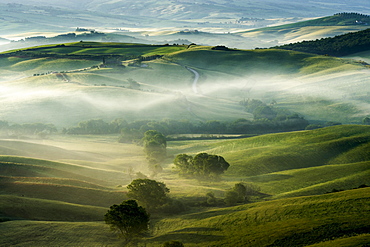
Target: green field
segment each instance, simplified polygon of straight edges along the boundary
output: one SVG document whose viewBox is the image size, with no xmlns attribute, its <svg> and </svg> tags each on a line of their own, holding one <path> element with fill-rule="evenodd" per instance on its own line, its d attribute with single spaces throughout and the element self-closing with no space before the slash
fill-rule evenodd
<svg viewBox="0 0 370 247">
<path fill-rule="evenodd" d="M 179 240 L 187 246 L 289 246 L 330 246 L 334 244 L 340 246 L 362 246 L 369 242 L 369 188 L 353 189 L 365 184 L 370 185 L 369 158 L 370 130 L 368 126 L 352 125 L 342 125 L 315 130 L 263 135 L 238 140 L 176 141 L 168 142 L 168 159 L 163 165 L 164 171 L 152 178 L 165 183 L 170 190 L 170 196 L 190 205 L 185 212 L 175 215 L 153 215 L 149 234 L 144 237 L 139 244 L 150 246 L 162 246 L 164 241 Z M 0 223 L 1 245 L 34 246 L 60 245 L 77 246 L 120 246 L 123 240 L 116 237 L 102 221 L 102 217 L 110 205 L 117 204 L 126 199 L 125 186 L 140 172 L 149 175 L 142 147 L 131 144 L 118 144 L 114 136 L 65 136 L 55 135 L 47 140 L 2 140 L 0 144 L 0 198 L 0 219 L 5 222 Z M 195 154 L 201 152 L 221 155 L 232 165 L 219 182 L 209 182 L 179 177 L 172 164 L 173 157 L 179 153 Z M 233 207 L 198 207 L 193 203 L 204 201 L 206 192 L 213 192 L 221 201 L 228 189 L 240 181 L 259 187 L 266 199 L 253 199 L 251 203 L 243 204 Z M 326 194 L 334 190 L 345 190 L 340 192 Z M 22 238 L 18 238 L 21 230 Z"/>
</svg>

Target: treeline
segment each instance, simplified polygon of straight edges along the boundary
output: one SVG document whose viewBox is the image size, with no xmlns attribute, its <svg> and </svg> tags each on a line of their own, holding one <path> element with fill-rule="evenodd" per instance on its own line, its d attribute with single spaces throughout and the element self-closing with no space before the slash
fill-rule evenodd
<svg viewBox="0 0 370 247">
<path fill-rule="evenodd" d="M 116 119 L 111 122 L 107 122 L 101 119 L 95 119 L 80 122 L 77 126 L 63 129 L 61 133 L 74 135 L 85 134 L 120 134 L 119 142 L 128 143 L 137 140 L 141 140 L 145 132 L 149 130 L 154 130 L 159 132 L 166 136 L 172 135 L 191 134 L 216 135 L 225 134 L 239 134 L 244 135 L 270 133 L 288 131 L 303 130 L 309 125 L 308 121 L 298 114 L 269 105 L 257 100 L 247 100 L 239 103 L 245 106 L 247 112 L 251 112 L 254 116 L 254 120 L 248 120 L 243 118 L 228 122 L 224 122 L 216 120 L 193 122 L 186 120 L 178 120 L 166 119 L 158 121 L 154 120 L 141 120 L 130 122 L 120 118 Z M 183 140 L 183 137 L 178 138 Z"/>
<path fill-rule="evenodd" d="M 333 37 L 327 38 L 318 39 L 314 41 L 304 41 L 296 43 L 292 43 L 280 46 L 274 47 L 273 48 L 283 49 L 304 52 L 313 53 L 321 55 L 343 56 L 355 53 L 369 50 L 370 44 L 370 29 L 360 31 L 346 34 Z"/>
<path fill-rule="evenodd" d="M 11 137 L 21 137 L 25 135 L 36 135 L 41 138 L 44 138 L 49 135 L 57 132 L 57 128 L 52 124 L 36 123 L 14 124 L 9 124 L 9 122 L 0 120 L 0 131 L 1 135 Z"/>
</svg>

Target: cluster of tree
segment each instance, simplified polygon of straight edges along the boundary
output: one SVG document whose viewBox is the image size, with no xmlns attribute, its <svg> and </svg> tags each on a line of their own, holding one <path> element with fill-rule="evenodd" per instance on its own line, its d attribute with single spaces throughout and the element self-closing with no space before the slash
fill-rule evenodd
<svg viewBox="0 0 370 247">
<path fill-rule="evenodd" d="M 318 39 L 313 41 L 304 41 L 296 43 L 292 43 L 280 46 L 274 47 L 272 48 L 291 50 L 312 53 L 323 55 L 339 56 L 343 56 L 363 51 L 367 51 L 370 45 L 370 29 L 360 31 L 346 34 L 333 37 L 327 38 Z"/>
<path fill-rule="evenodd" d="M 218 198 L 215 196 L 213 192 L 208 192 L 206 195 L 206 200 L 200 204 L 203 206 L 233 206 L 238 204 L 239 203 L 247 203 L 252 201 L 252 197 L 261 197 L 266 195 L 264 194 L 259 192 L 260 188 L 252 184 L 244 183 L 240 182 L 235 184 L 234 187 L 226 191 L 224 198 Z"/>
<path fill-rule="evenodd" d="M 57 132 L 57 128 L 52 124 L 36 123 L 14 124 L 10 124 L 6 121 L 4 121 L 0 120 L 0 131 L 2 135 L 10 136 L 15 137 L 19 137 L 25 135 L 36 135 L 41 138 L 45 138 L 49 135 Z"/>
<path fill-rule="evenodd" d="M 185 207 L 183 203 L 177 200 L 170 198 L 168 194 L 170 191 L 164 183 L 153 180 L 146 178 L 140 178 L 132 181 L 127 187 L 128 191 L 127 196 L 132 199 L 136 200 L 142 205 L 151 213 L 156 213 L 175 214 L 184 211 Z"/>
<path fill-rule="evenodd" d="M 343 123 L 338 122 L 330 121 L 329 122 L 318 124 L 317 123 L 313 124 L 309 124 L 305 129 L 307 130 L 311 130 L 321 128 L 333 126 L 337 125 L 341 125 Z"/>
<path fill-rule="evenodd" d="M 223 157 L 215 155 L 211 155 L 206 153 L 200 153 L 194 156 L 195 157 L 185 154 L 181 154 L 177 155 L 174 161 L 175 166 L 179 169 L 180 175 L 187 177 L 193 177 L 199 179 L 215 180 L 219 179 L 219 176 L 223 173 L 229 168 L 229 164 Z"/>
<path fill-rule="evenodd" d="M 75 135 L 84 134 L 120 134 L 118 142 L 125 143 L 139 142 L 146 131 L 153 130 L 160 132 L 165 136 L 179 134 L 259 134 L 286 131 L 304 130 L 309 123 L 301 115 L 288 113 L 284 115 L 281 109 L 278 113 L 275 108 L 269 106 L 265 106 L 255 110 L 255 120 L 248 120 L 243 118 L 230 122 L 223 122 L 216 120 L 193 122 L 186 120 L 175 120 L 167 119 L 159 121 L 153 120 L 140 120 L 128 122 L 120 118 L 116 119 L 109 123 L 101 119 L 94 119 L 80 122 L 76 127 L 63 128 L 62 133 Z"/>
<path fill-rule="evenodd" d="M 127 186 L 128 191 L 127 196 L 132 199 L 123 201 L 120 205 L 113 204 L 104 216 L 105 223 L 109 225 L 112 230 L 118 232 L 120 236 L 124 238 L 127 243 L 134 241 L 143 236 L 147 233 L 149 229 L 150 213 L 156 213 L 160 212 L 171 213 L 177 213 L 185 209 L 182 203 L 172 199 L 168 196 L 169 190 L 164 183 L 148 179 L 136 179 Z M 178 241 L 166 241 L 163 246 L 172 247 L 180 247 L 184 245 Z"/>
<path fill-rule="evenodd" d="M 302 130 L 310 123 L 297 113 L 293 113 L 286 109 L 282 109 L 275 107 L 276 102 L 272 101 L 269 105 L 259 100 L 253 99 L 249 99 L 238 102 L 243 106 L 244 106 L 246 111 L 253 114 L 254 120 L 253 122 L 244 119 L 240 119 L 234 122 L 231 128 L 235 131 L 243 133 L 248 129 L 254 131 L 254 133 L 268 132 L 272 132 Z"/>
<path fill-rule="evenodd" d="M 231 49 L 225 46 L 215 46 L 210 49 L 215 50 L 219 50 L 226 51 L 230 51 Z"/>
<path fill-rule="evenodd" d="M 105 223 L 110 226 L 112 230 L 117 232 L 128 242 L 135 240 L 135 238 L 139 238 L 149 231 L 149 227 L 150 213 L 178 213 L 186 209 L 181 202 L 172 199 L 168 196 L 169 190 L 164 183 L 148 179 L 134 179 L 127 187 L 128 191 L 127 196 L 131 199 L 123 201 L 120 205 L 113 204 L 104 216 Z M 242 183 L 236 183 L 234 187 L 227 191 L 224 199 L 217 199 L 212 192 L 206 194 L 207 199 L 205 203 L 206 206 L 216 206 L 223 205 L 232 206 L 238 203 L 244 203 L 248 202 L 251 196 L 260 195 L 258 188 L 250 184 Z M 166 241 L 163 246 L 171 247 L 169 246 L 180 247 L 184 245 L 178 241 Z"/>
<path fill-rule="evenodd" d="M 65 134 L 79 135 L 80 134 L 108 134 L 119 133 L 122 129 L 126 127 L 127 123 L 127 122 L 122 119 L 116 119 L 112 121 L 109 123 L 106 122 L 102 119 L 92 119 L 85 121 L 79 122 L 77 126 L 68 128 L 63 128 L 62 133 Z"/>
</svg>

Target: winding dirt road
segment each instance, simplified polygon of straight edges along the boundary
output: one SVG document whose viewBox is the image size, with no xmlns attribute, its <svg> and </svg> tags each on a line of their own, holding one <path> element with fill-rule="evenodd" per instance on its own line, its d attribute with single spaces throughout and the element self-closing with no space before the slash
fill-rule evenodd
<svg viewBox="0 0 370 247">
<path fill-rule="evenodd" d="M 198 94 L 198 89 L 197 84 L 200 76 L 198 72 L 195 70 L 186 66 L 185 67 L 185 68 L 193 73 L 194 73 L 195 77 L 192 85 L 192 89 L 195 94 Z"/>
</svg>

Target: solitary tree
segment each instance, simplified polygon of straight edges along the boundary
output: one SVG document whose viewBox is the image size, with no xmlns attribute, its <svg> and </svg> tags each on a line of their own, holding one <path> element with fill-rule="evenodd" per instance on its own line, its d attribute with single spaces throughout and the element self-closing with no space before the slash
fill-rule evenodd
<svg viewBox="0 0 370 247">
<path fill-rule="evenodd" d="M 169 190 L 164 183 L 158 182 L 154 180 L 148 179 L 135 179 L 127 186 L 128 190 L 127 196 L 137 200 L 141 203 L 150 211 L 155 210 L 167 203 L 169 200 L 168 196 Z"/>
<path fill-rule="evenodd" d="M 146 152 L 147 158 L 152 165 L 160 163 L 166 158 L 166 147 L 167 145 L 165 136 L 161 133 L 155 130 L 149 130 L 144 133 L 144 136 L 142 140 L 143 141 L 144 149 L 145 154 Z"/>
<path fill-rule="evenodd" d="M 362 124 L 369 125 L 370 125 L 370 117 L 365 117 L 362 122 L 364 123 Z"/>
<path fill-rule="evenodd" d="M 239 199 L 239 196 L 237 192 L 233 190 L 230 190 L 226 192 L 224 202 L 225 200 L 225 204 L 229 206 L 232 206 L 237 204 Z"/>
<path fill-rule="evenodd" d="M 150 217 L 149 215 L 143 207 L 139 206 L 135 200 L 128 200 L 123 202 L 119 205 L 115 205 L 117 204 L 112 205 L 108 211 L 104 216 L 104 221 L 105 219 L 106 224 L 110 225 L 111 229 L 120 233 L 128 241 L 142 234 L 148 230 L 149 219 Z"/>
</svg>

